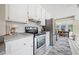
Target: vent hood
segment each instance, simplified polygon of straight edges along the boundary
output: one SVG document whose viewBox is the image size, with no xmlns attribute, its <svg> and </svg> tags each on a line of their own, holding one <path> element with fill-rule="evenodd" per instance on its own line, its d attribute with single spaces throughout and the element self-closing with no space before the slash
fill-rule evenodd
<svg viewBox="0 0 79 59">
<path fill-rule="evenodd" d="M 33 19 L 29 19 L 29 21 L 39 24 L 41 23 L 41 21 Z"/>
</svg>

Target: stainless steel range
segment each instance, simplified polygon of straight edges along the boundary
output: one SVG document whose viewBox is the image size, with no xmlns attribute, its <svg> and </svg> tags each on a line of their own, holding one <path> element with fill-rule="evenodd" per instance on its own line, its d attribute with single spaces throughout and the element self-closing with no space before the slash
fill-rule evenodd
<svg viewBox="0 0 79 59">
<path fill-rule="evenodd" d="M 42 49 L 45 44 L 46 40 L 46 35 L 44 34 L 40 35 L 35 36 L 34 41 L 34 46 L 35 44 L 34 51 L 35 49 L 34 54 L 35 54 L 39 53 Z"/>
<path fill-rule="evenodd" d="M 29 27 L 25 27 L 25 32 L 28 33 L 37 34 L 38 32 L 38 27 L 37 27 L 27 26 Z"/>
<path fill-rule="evenodd" d="M 42 32 L 38 33 L 38 28 L 36 27 L 25 27 L 25 31 L 26 33 L 30 33 L 34 34 L 33 45 L 33 53 L 34 55 L 38 53 L 38 51 L 39 53 L 41 49 L 42 51 L 42 47 L 45 45 L 46 39 L 46 37 L 45 32 L 40 33 Z"/>
</svg>

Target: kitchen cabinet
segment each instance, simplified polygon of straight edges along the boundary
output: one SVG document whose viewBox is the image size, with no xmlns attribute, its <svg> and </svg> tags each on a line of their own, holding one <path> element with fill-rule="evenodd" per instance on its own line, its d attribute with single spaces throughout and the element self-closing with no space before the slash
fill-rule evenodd
<svg viewBox="0 0 79 59">
<path fill-rule="evenodd" d="M 5 19 L 8 21 L 14 21 L 19 22 L 28 23 L 28 19 L 32 19 L 36 20 L 41 21 L 41 25 L 45 25 L 45 19 L 49 19 L 50 18 L 50 14 L 39 4 L 27 4 L 29 5 L 25 4 L 6 4 L 6 9 L 5 10 L 6 14 L 5 15 Z"/>
<path fill-rule="evenodd" d="M 46 12 L 44 8 L 42 8 L 41 20 L 41 25 L 45 26 L 45 20 Z"/>
<path fill-rule="evenodd" d="M 36 20 L 40 20 L 42 16 L 42 9 L 41 5 L 37 4 L 29 4 L 29 18 L 35 19 Z"/>
<path fill-rule="evenodd" d="M 33 35 L 31 38 L 29 35 L 29 37 L 15 40 L 9 41 L 5 43 L 6 47 L 6 54 L 11 55 L 33 55 Z"/>
<path fill-rule="evenodd" d="M 38 20 L 40 20 L 42 16 L 42 7 L 39 5 L 37 5 L 37 16 Z"/>
<path fill-rule="evenodd" d="M 21 22 L 27 22 L 28 20 L 26 19 L 28 19 L 27 15 L 28 17 L 27 12 L 27 5 L 23 4 L 9 4 L 11 5 L 6 5 L 6 21 L 8 18 L 8 21 L 12 21 Z"/>
<path fill-rule="evenodd" d="M 5 6 L 5 20 L 8 20 L 9 16 L 9 5 L 7 3 Z"/>
<path fill-rule="evenodd" d="M 29 10 L 29 19 L 35 19 L 36 21 L 37 15 L 37 5 L 35 4 L 29 4 L 29 8 L 28 6 Z"/>
<path fill-rule="evenodd" d="M 46 19 L 50 19 L 51 17 L 50 12 L 49 14 L 46 10 Z"/>
</svg>

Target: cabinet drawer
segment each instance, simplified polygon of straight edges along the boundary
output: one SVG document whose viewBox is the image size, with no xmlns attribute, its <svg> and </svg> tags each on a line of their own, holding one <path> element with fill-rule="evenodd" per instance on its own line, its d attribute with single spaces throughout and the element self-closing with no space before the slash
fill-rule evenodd
<svg viewBox="0 0 79 59">
<path fill-rule="evenodd" d="M 32 55 L 33 53 L 33 37 L 26 37 L 28 38 L 24 38 L 11 41 L 7 42 L 6 43 L 6 54 L 14 54 L 12 55 L 16 54 L 18 55 L 19 54 L 23 55 L 21 54 Z"/>
</svg>

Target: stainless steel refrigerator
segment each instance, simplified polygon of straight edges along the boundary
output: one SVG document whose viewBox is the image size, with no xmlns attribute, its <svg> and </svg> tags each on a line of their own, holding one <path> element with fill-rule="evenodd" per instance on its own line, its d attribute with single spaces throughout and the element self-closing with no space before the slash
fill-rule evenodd
<svg viewBox="0 0 79 59">
<path fill-rule="evenodd" d="M 52 19 L 46 19 L 45 22 L 45 27 L 46 31 L 49 31 L 50 33 L 50 46 L 53 46 L 56 42 L 57 41 L 55 28 L 55 20 L 51 18 Z"/>
</svg>

